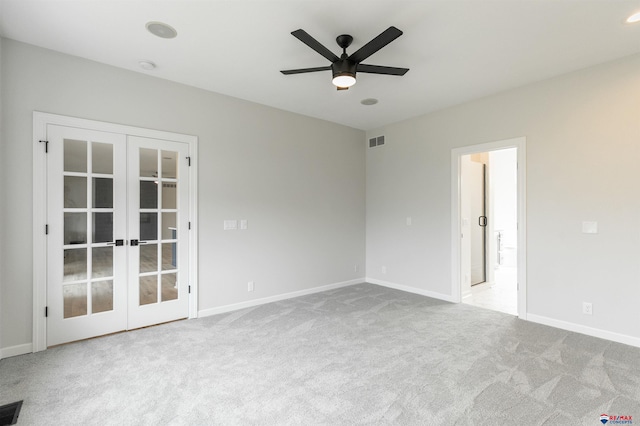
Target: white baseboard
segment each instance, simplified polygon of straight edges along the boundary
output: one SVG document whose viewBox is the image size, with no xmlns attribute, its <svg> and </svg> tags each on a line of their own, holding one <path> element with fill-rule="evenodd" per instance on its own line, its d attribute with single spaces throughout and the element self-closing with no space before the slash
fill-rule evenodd
<svg viewBox="0 0 640 426">
<path fill-rule="evenodd" d="M 198 311 L 198 317 L 205 317 L 233 311 L 279 301 L 298 297 L 321 292 L 363 283 L 365 282 L 365 278 L 359 278 L 357 279 L 335 283 L 312 288 L 258 299 L 213 308 L 205 309 Z"/>
<path fill-rule="evenodd" d="M 541 324 L 565 330 L 579 333 L 612 341 L 629 345 L 631 346 L 640 347 L 640 338 L 595 328 L 551 318 L 528 313 L 527 316 L 527 320 L 532 322 Z"/>
<path fill-rule="evenodd" d="M 380 280 L 372 278 L 365 278 L 366 282 L 368 283 L 380 285 L 386 287 L 421 295 L 424 296 L 442 300 L 453 303 L 456 303 L 451 295 L 449 295 L 440 293 L 409 286 L 404 285 Z"/>
<path fill-rule="evenodd" d="M 33 352 L 33 346 L 30 342 L 26 344 L 18 345 L 4 348 L 0 348 L 0 359 L 31 353 Z"/>
</svg>

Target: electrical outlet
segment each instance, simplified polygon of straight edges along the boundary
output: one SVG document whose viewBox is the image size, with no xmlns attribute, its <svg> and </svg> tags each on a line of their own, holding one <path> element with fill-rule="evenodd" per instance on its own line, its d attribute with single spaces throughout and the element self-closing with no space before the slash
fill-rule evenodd
<svg viewBox="0 0 640 426">
<path fill-rule="evenodd" d="M 583 302 L 583 314 L 590 315 L 592 315 L 593 311 L 592 303 L 587 302 Z"/>
<path fill-rule="evenodd" d="M 358 266 L 356 263 L 354 266 L 354 272 L 358 272 Z"/>
<path fill-rule="evenodd" d="M 382 274 L 386 274 L 387 273 L 387 269 L 386 266 L 382 266 L 381 269 Z"/>
<path fill-rule="evenodd" d="M 249 282 L 248 283 L 248 292 L 253 292 L 254 290 L 254 283 L 255 282 L 251 281 Z"/>
</svg>

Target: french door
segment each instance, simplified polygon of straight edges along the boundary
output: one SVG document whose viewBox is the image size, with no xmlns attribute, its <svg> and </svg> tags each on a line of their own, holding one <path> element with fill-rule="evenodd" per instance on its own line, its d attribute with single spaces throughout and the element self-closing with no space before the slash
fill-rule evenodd
<svg viewBox="0 0 640 426">
<path fill-rule="evenodd" d="M 189 174 L 185 171 L 189 146 L 184 143 L 55 125 L 47 125 L 48 150 L 47 159 L 47 346 L 188 317 L 188 203 Z"/>
</svg>

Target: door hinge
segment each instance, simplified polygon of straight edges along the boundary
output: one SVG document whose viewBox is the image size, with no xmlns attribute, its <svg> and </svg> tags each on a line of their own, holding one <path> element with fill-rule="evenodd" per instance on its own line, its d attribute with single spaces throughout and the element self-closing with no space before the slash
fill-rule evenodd
<svg viewBox="0 0 640 426">
<path fill-rule="evenodd" d="M 45 226 L 45 235 L 48 235 L 49 231 L 49 226 L 47 223 Z"/>
<path fill-rule="evenodd" d="M 188 292 L 190 295 L 191 291 L 191 287 L 189 284 L 188 288 Z"/>
<path fill-rule="evenodd" d="M 46 306 L 45 309 L 45 317 L 48 317 L 48 306 Z"/>
<path fill-rule="evenodd" d="M 189 220 L 188 224 L 188 228 L 190 231 L 191 227 L 191 223 Z"/>
<path fill-rule="evenodd" d="M 188 165 L 190 168 L 191 164 L 191 158 L 192 157 L 188 156 L 186 158 L 188 162 Z"/>
<path fill-rule="evenodd" d="M 45 153 L 48 153 L 48 147 L 49 141 L 45 140 L 39 140 L 40 143 L 44 143 L 45 145 Z"/>
</svg>

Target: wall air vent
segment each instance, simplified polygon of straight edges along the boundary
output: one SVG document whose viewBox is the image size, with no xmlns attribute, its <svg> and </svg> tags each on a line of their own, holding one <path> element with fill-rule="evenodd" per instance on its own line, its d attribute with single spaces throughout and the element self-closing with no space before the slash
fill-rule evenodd
<svg viewBox="0 0 640 426">
<path fill-rule="evenodd" d="M 369 148 L 373 148 L 377 146 L 380 146 L 385 144 L 385 137 L 383 136 L 377 136 L 379 137 L 370 138 L 369 141 Z"/>
</svg>

